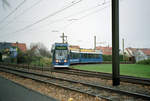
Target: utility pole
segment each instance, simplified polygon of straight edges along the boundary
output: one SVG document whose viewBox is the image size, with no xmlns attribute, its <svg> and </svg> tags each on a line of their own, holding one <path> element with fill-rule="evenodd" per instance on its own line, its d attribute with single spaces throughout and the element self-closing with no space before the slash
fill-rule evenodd
<svg viewBox="0 0 150 101">
<path fill-rule="evenodd" d="M 0 62 L 2 62 L 2 53 L 0 51 Z"/>
<path fill-rule="evenodd" d="M 123 62 L 125 58 L 124 53 L 124 37 L 122 40 L 122 44 L 123 56 Z"/>
<path fill-rule="evenodd" d="M 94 36 L 94 50 L 96 50 L 96 36 Z"/>
<path fill-rule="evenodd" d="M 18 65 L 18 57 L 19 51 L 18 46 L 18 42 L 16 42 L 17 52 L 17 61 L 16 61 Z"/>
<path fill-rule="evenodd" d="M 66 44 L 67 42 L 67 36 L 64 35 L 64 33 L 62 33 L 62 36 L 60 36 L 62 39 L 62 43 L 65 43 L 65 37 L 66 39 Z"/>
<path fill-rule="evenodd" d="M 113 86 L 117 86 L 120 85 L 120 66 L 119 51 L 119 0 L 112 0 L 112 74 Z"/>
</svg>

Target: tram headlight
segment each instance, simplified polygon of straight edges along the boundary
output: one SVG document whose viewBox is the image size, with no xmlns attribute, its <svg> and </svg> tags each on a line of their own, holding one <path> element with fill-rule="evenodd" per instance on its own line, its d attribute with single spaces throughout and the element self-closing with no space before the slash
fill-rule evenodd
<svg viewBox="0 0 150 101">
<path fill-rule="evenodd" d="M 59 60 L 56 60 L 56 62 L 59 62 Z"/>
<path fill-rule="evenodd" d="M 67 60 L 64 60 L 64 62 L 67 62 Z"/>
</svg>

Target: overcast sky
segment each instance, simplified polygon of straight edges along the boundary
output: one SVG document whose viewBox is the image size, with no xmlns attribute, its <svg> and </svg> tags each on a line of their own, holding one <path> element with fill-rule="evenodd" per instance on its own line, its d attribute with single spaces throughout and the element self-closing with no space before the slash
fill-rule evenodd
<svg viewBox="0 0 150 101">
<path fill-rule="evenodd" d="M 63 32 L 68 36 L 68 43 L 72 45 L 78 45 L 84 48 L 94 48 L 94 36 L 97 36 L 97 46 L 111 46 L 111 4 L 109 0 L 51 0 L 26 0 L 23 2 L 25 0 L 8 0 L 10 7 L 3 5 L 1 0 L 0 3 L 0 41 L 11 42 L 15 42 L 17 41 L 22 43 L 26 43 L 29 47 L 30 43 L 35 42 L 40 42 L 44 43 L 47 48 L 50 49 L 51 45 L 56 42 L 62 42 L 61 36 Z M 149 21 L 150 15 L 150 0 L 120 0 L 120 49 L 121 47 L 122 38 L 126 39 L 125 40 L 125 47 L 148 48 L 150 48 L 150 19 Z M 22 3 L 21 7 L 16 7 L 21 4 Z M 41 21 L 44 17 L 46 19 Z"/>
</svg>

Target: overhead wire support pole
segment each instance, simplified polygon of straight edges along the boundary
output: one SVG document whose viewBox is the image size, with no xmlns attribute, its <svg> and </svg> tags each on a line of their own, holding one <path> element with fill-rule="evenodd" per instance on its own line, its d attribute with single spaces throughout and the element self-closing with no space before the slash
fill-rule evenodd
<svg viewBox="0 0 150 101">
<path fill-rule="evenodd" d="M 65 43 L 65 40 L 67 44 L 67 36 L 64 35 L 64 33 L 62 33 L 62 36 L 60 36 L 62 39 L 62 43 Z M 66 37 L 66 41 L 65 39 Z"/>
<path fill-rule="evenodd" d="M 62 33 L 62 43 L 64 43 L 64 37 L 65 37 L 64 33 Z"/>
<path fill-rule="evenodd" d="M 122 45 L 123 57 L 123 62 L 125 59 L 124 48 L 124 37 L 122 40 Z"/>
<path fill-rule="evenodd" d="M 94 50 L 96 50 L 96 36 L 94 36 Z"/>
<path fill-rule="evenodd" d="M 117 86 L 120 85 L 120 66 L 119 51 L 119 0 L 112 0 L 112 72 L 113 72 L 112 74 L 113 86 Z"/>
</svg>

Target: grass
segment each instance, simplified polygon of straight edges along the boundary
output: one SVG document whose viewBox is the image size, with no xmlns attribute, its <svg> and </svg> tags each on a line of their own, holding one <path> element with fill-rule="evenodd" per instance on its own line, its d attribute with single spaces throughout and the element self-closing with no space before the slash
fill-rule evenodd
<svg viewBox="0 0 150 101">
<path fill-rule="evenodd" d="M 123 75 L 134 76 L 139 77 L 150 78 L 150 65 L 133 64 L 120 64 L 120 74 Z M 110 64 L 92 64 L 88 65 L 79 65 L 73 66 L 73 68 L 85 70 L 94 71 L 101 72 L 112 73 L 112 65 Z"/>
<path fill-rule="evenodd" d="M 38 59 L 36 60 L 31 62 L 31 65 L 44 66 L 50 66 L 51 64 L 51 59 L 47 58 L 40 58 L 42 59 Z"/>
</svg>

